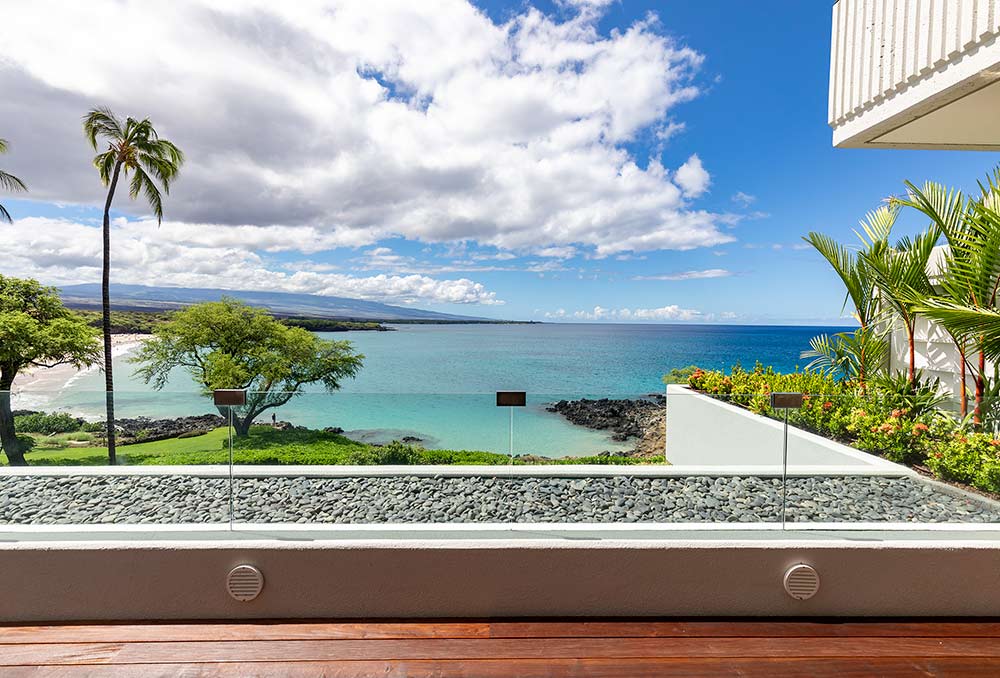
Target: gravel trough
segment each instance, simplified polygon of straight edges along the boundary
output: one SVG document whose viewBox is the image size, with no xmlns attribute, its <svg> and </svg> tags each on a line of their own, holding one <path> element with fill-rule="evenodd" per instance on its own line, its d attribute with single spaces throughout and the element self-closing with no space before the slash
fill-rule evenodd
<svg viewBox="0 0 1000 678">
<path fill-rule="evenodd" d="M 670 478 L 626 476 L 584 478 L 548 477 L 444 477 L 391 476 L 334 478 L 300 477 L 236 478 L 235 520 L 243 523 L 609 523 L 774 522 L 780 520 L 782 491 L 780 478 L 691 476 Z M 125 475 L 82 475 L 78 476 L 7 476 L 0 478 L 0 524 L 74 524 L 207 523 L 229 521 L 228 479 L 191 476 Z M 995 503 L 944 491 L 913 477 L 798 477 L 788 479 L 788 522 L 832 522 L 983 523 L 1000 522 L 1000 514 Z"/>
</svg>

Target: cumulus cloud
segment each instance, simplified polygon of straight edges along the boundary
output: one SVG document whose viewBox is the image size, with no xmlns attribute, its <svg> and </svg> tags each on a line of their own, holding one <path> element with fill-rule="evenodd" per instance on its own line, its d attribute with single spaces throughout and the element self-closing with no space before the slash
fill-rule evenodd
<svg viewBox="0 0 1000 678">
<path fill-rule="evenodd" d="M 728 277 L 734 274 L 727 269 L 713 268 L 715 269 L 696 270 L 686 271 L 677 273 L 657 275 L 639 276 L 634 276 L 632 280 L 648 280 L 671 281 L 676 281 L 698 279 L 707 279 Z"/>
<path fill-rule="evenodd" d="M 546 318 L 557 320 L 612 321 L 630 322 L 637 321 L 688 321 L 702 319 L 706 317 L 703 313 L 697 310 L 683 308 L 678 305 L 669 305 L 657 308 L 631 308 L 609 309 L 598 305 L 591 310 L 581 310 L 573 312 L 567 312 L 564 308 L 553 312 L 544 313 Z"/>
<path fill-rule="evenodd" d="M 119 283 L 294 292 L 403 303 L 502 304 L 494 292 L 467 278 L 439 279 L 419 274 L 401 275 L 384 274 L 361 276 L 330 272 L 333 268 L 320 265 L 297 265 L 292 273 L 287 270 L 287 265 L 269 266 L 261 256 L 240 243 L 214 243 L 210 246 L 175 239 L 171 224 L 166 222 L 161 230 L 148 228 L 148 223 L 116 219 L 112 226 L 113 281 Z M 0 238 L 0 256 L 6 274 L 40 278 L 52 285 L 100 280 L 102 258 L 100 228 L 63 219 L 32 217 L 15 221 Z"/>
<path fill-rule="evenodd" d="M 122 114 L 151 117 L 161 134 L 186 150 L 188 161 L 164 208 L 178 237 L 224 249 L 252 241 L 267 251 L 317 251 L 338 247 L 365 247 L 393 235 L 431 243 L 465 241 L 524 253 L 550 247 L 586 248 L 600 257 L 631 250 L 686 249 L 732 242 L 721 217 L 690 204 L 707 190 L 711 178 L 696 154 L 671 174 L 657 158 L 641 167 L 629 153 L 627 144 L 649 130 L 668 136 L 683 126 L 671 118 L 678 105 L 700 94 L 695 75 L 704 57 L 663 34 L 653 16 L 605 35 L 598 26 L 606 0 L 574 0 L 580 10 L 559 18 L 528 7 L 499 24 L 465 0 L 413 1 L 322 0 L 276 3 L 269 0 L 150 2 L 135 0 L 91 0 L 86 3 L 39 0 L 6 10 L 0 30 L 3 135 L 16 142 L 7 164 L 31 185 L 35 199 L 97 205 L 103 196 L 80 130 L 80 115 L 93 106 L 106 105 Z M 115 35 L 115 49 L 95 49 L 93 35 Z M 145 207 L 119 197 L 118 205 L 132 215 L 144 215 Z"/>
<path fill-rule="evenodd" d="M 703 194 L 708 188 L 710 184 L 710 175 L 704 168 L 700 159 L 697 154 L 694 154 L 678 169 L 675 176 L 675 180 L 678 186 L 682 189 L 683 193 L 686 197 L 697 197 Z"/>
</svg>

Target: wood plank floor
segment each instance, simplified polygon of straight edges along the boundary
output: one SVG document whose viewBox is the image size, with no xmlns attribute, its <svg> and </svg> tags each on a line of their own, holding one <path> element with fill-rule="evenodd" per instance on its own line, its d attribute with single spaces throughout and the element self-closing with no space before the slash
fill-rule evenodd
<svg viewBox="0 0 1000 678">
<path fill-rule="evenodd" d="M 1000 620 L 854 621 L 736 620 L 464 620 L 460 621 L 378 621 L 103 624 L 76 624 L 33 626 L 0 625 L 0 676 L 136 676 L 147 678 L 162 676 L 637 676 L 656 675 L 809 676 L 1000 676 Z"/>
</svg>

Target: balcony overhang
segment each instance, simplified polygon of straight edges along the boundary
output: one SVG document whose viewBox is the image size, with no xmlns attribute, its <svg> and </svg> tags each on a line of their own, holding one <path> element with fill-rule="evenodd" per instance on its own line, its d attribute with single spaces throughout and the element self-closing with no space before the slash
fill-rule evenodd
<svg viewBox="0 0 1000 678">
<path fill-rule="evenodd" d="M 933 3 L 910 0 L 891 0 L 885 3 L 868 0 L 839 0 L 833 8 L 829 118 L 835 146 L 846 148 L 888 148 L 1000 150 L 1000 40 L 1000 0 L 960 0 Z"/>
</svg>

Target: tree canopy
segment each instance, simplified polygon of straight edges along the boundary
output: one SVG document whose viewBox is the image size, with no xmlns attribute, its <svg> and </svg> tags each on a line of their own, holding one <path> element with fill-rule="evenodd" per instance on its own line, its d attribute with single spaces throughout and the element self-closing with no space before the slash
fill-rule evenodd
<svg viewBox="0 0 1000 678">
<path fill-rule="evenodd" d="M 100 353 L 96 330 L 62 304 L 55 289 L 40 285 L 37 281 L 0 276 L 0 441 L 11 464 L 24 464 L 23 454 L 15 434 L 10 404 L 10 390 L 17 373 L 26 367 L 52 367 L 62 364 L 71 364 L 78 367 L 90 365 L 98 361 Z"/>
<path fill-rule="evenodd" d="M 201 303 L 175 313 L 170 320 L 155 329 L 153 339 L 145 343 L 132 360 L 140 366 L 135 372 L 157 389 L 164 388 L 174 368 L 185 368 L 208 396 L 216 389 L 246 389 L 247 405 L 234 409 L 234 426 L 239 435 L 245 435 L 256 417 L 268 409 L 283 405 L 303 391 L 307 384 L 322 384 L 327 391 L 337 390 L 344 379 L 354 377 L 363 364 L 363 356 L 354 352 L 350 341 L 326 341 L 301 328 L 287 326 L 272 317 L 266 310 L 252 307 L 232 298 L 224 298 L 218 302 Z"/>
</svg>

